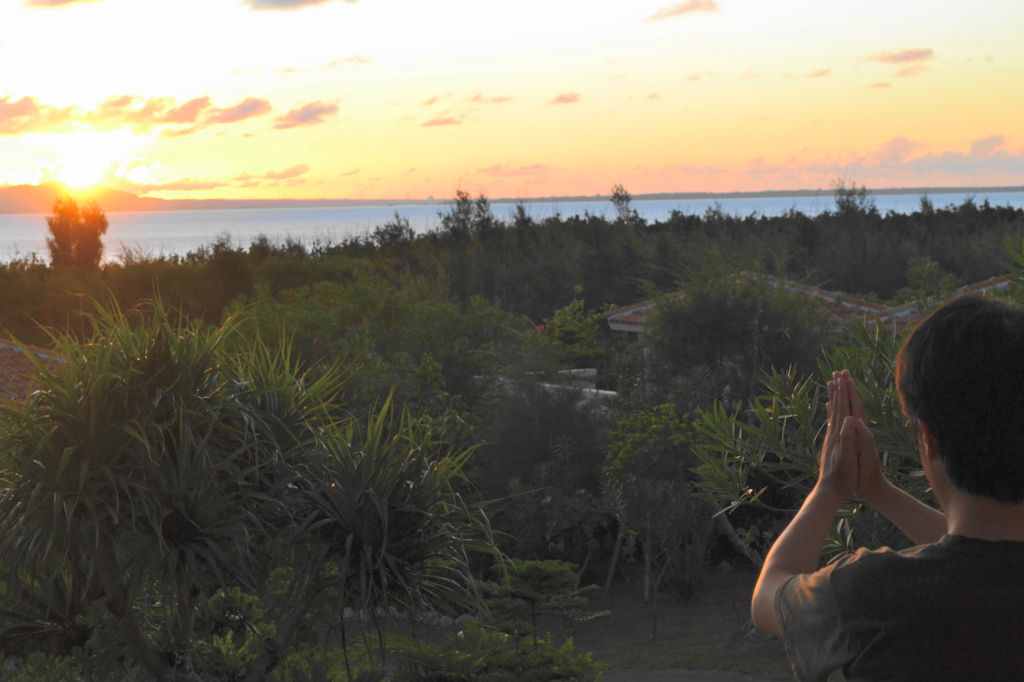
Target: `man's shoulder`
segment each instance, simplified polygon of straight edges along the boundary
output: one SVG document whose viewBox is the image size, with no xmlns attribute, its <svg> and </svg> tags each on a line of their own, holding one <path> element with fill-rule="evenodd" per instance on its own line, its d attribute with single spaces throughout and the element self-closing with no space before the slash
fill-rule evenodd
<svg viewBox="0 0 1024 682">
<path fill-rule="evenodd" d="M 943 595 L 945 587 L 959 592 L 974 587 L 991 587 L 998 584 L 1010 593 L 1024 594 L 1024 542 L 992 542 L 957 536 L 946 536 L 936 543 L 899 550 L 884 548 L 876 550 L 860 549 L 826 569 L 828 581 L 841 602 L 845 595 L 857 595 L 857 602 L 862 602 L 867 589 L 877 600 L 904 603 L 909 596 L 922 594 Z"/>
</svg>

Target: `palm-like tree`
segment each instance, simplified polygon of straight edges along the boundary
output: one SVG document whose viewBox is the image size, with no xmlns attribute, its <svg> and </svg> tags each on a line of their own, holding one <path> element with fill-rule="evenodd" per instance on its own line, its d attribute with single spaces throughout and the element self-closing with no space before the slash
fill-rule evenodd
<svg viewBox="0 0 1024 682">
<path fill-rule="evenodd" d="M 304 375 L 291 360 L 287 346 L 277 350 L 240 337 L 235 319 L 217 328 L 179 322 L 158 303 L 131 313 L 96 308 L 93 339 L 86 345 L 55 339 L 68 361 L 52 373 L 40 365 L 40 390 L 23 406 L 7 406 L 0 428 L 3 486 L 0 490 L 0 544 L 8 620 L 0 635 L 0 646 L 29 642 L 34 631 L 70 646 L 83 638 L 81 616 L 91 603 L 101 603 L 118 624 L 123 643 L 135 662 L 156 680 L 196 680 L 188 653 L 198 604 L 218 588 L 235 586 L 262 595 L 271 569 L 290 562 L 302 578 L 247 679 L 264 680 L 311 607 L 329 591 L 361 598 L 346 605 L 374 606 L 399 593 L 410 607 L 425 596 L 449 597 L 441 588 L 457 587 L 469 530 L 477 523 L 451 490 L 465 455 L 449 453 L 406 415 L 391 434 L 388 408 L 362 433 L 338 421 L 333 400 L 341 385 L 340 372 L 330 368 Z"/>
</svg>

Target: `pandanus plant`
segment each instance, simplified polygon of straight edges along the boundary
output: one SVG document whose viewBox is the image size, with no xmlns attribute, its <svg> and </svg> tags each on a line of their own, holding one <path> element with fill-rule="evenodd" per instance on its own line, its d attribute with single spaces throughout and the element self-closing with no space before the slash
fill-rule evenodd
<svg viewBox="0 0 1024 682">
<path fill-rule="evenodd" d="M 215 328 L 182 321 L 157 302 L 135 311 L 97 309 L 90 319 L 95 332 L 87 344 L 55 336 L 54 343 L 67 360 L 53 371 L 37 366 L 39 389 L 25 404 L 7 404 L 0 425 L 0 580 L 0 649 L 25 650 L 47 643 L 54 652 L 67 651 L 89 638 L 87 613 L 99 606 L 114 623 L 128 659 L 156 680 L 200 680 L 191 648 L 201 604 L 220 589 L 235 587 L 266 598 L 273 569 L 291 567 L 296 579 L 288 598 L 275 605 L 275 625 L 243 679 L 265 680 L 316 603 L 370 609 L 389 603 L 414 607 L 468 594 L 463 578 L 469 549 L 488 544 L 484 517 L 461 502 L 453 487 L 467 453 L 451 451 L 405 412 L 397 421 L 389 404 L 361 430 L 335 404 L 344 377 L 336 367 L 318 367 L 315 376 L 295 366 L 287 344 L 274 350 L 242 334 L 237 318 Z"/>
</svg>

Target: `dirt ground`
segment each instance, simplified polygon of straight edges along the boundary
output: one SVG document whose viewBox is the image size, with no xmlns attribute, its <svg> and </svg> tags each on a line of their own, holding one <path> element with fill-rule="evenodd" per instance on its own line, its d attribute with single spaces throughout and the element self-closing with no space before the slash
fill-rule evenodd
<svg viewBox="0 0 1024 682">
<path fill-rule="evenodd" d="M 606 672 L 601 678 L 602 682 L 766 682 L 768 681 L 745 674 L 720 671 L 707 671 L 678 669 L 674 670 L 646 671 L 613 669 Z"/>
<path fill-rule="evenodd" d="M 656 620 L 649 604 L 643 604 L 638 585 L 619 586 L 608 599 L 592 598 L 591 603 L 595 611 L 610 610 L 612 615 L 580 625 L 572 635 L 578 651 L 588 651 L 611 667 L 602 677 L 603 682 L 764 682 L 795 679 L 781 642 L 754 629 L 749 619 L 750 600 L 756 575 L 748 571 L 713 573 L 689 600 L 678 600 L 666 595 L 660 598 Z"/>
</svg>

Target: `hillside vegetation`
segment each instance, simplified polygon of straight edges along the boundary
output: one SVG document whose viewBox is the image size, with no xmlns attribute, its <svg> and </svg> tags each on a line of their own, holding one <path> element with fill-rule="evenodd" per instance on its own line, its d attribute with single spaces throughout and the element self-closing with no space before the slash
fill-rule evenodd
<svg viewBox="0 0 1024 682">
<path fill-rule="evenodd" d="M 149 679 L 268 679 L 350 679 L 373 668 L 396 679 L 427 679 L 437 661 L 485 661 L 489 671 L 572 669 L 571 679 L 594 679 L 601 666 L 544 632 L 556 618 L 567 628 L 587 618 L 586 594 L 640 583 L 656 631 L 659 597 L 688 598 L 712 566 L 750 567 L 768 545 L 814 465 L 823 369 L 841 363 L 866 382 L 865 404 L 899 462 L 892 475 L 911 478 L 912 445 L 889 388 L 894 337 L 858 327 L 839 330 L 807 299 L 762 286 L 739 271 L 763 273 L 879 301 L 936 304 L 962 285 L 1009 272 L 1024 235 L 1024 210 L 972 203 L 936 210 L 924 197 L 917 213 L 880 215 L 863 188 L 838 188 L 835 209 L 818 215 L 731 216 L 715 211 L 649 223 L 638 216 L 621 186 L 613 195 L 617 216 L 532 219 L 522 207 L 508 223 L 494 219 L 486 199 L 459 192 L 432 232 L 417 237 L 399 215 L 364 238 L 338 243 L 215 242 L 180 258 L 132 254 L 97 269 L 22 260 L 0 266 L 0 335 L 62 351 L 69 359 L 25 405 L 9 405 L 2 437 L 5 521 L 0 524 L 4 594 L 0 650 L 30 666 L 65 666 L 81 679 L 101 679 L 116 667 Z M 688 296 L 665 301 L 640 339 L 609 332 L 602 312 L 681 289 Z M 439 616 L 455 605 L 480 616 L 469 638 L 432 642 L 408 635 L 422 622 L 397 613 Z M 876 520 L 852 506 L 830 544 L 837 553 L 871 541 L 900 542 Z M 596 368 L 595 391 L 567 373 Z M 354 626 L 344 609 L 360 609 L 372 622 Z M 346 632 L 380 632 L 376 645 Z M 488 679 L 480 669 L 454 679 Z"/>
</svg>

